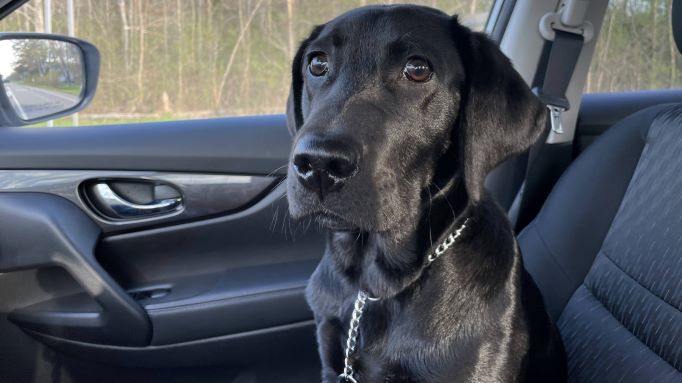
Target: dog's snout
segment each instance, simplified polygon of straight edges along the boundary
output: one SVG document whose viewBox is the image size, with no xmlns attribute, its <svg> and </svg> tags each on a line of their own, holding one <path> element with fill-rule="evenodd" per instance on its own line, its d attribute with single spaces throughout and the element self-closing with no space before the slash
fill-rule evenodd
<svg viewBox="0 0 682 383">
<path fill-rule="evenodd" d="M 340 189 L 348 178 L 352 177 L 356 173 L 358 164 L 358 154 L 348 142 L 339 138 L 322 138 L 314 136 L 304 136 L 298 141 L 293 154 L 293 167 L 299 181 L 303 186 L 317 193 L 321 200 L 329 193 Z"/>
</svg>

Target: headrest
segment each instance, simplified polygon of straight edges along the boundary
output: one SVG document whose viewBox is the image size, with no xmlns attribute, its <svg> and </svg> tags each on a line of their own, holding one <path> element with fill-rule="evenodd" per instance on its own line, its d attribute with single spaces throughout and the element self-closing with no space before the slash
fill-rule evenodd
<svg viewBox="0 0 682 383">
<path fill-rule="evenodd" d="M 672 5 L 672 22 L 672 31 L 675 42 L 679 52 L 682 52 L 682 0 L 673 0 Z"/>
</svg>

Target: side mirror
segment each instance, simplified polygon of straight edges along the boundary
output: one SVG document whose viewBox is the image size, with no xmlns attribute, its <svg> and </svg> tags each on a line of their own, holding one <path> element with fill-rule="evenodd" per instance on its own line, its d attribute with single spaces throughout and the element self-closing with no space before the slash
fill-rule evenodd
<svg viewBox="0 0 682 383">
<path fill-rule="evenodd" d="M 32 124 L 61 117 L 80 111 L 90 103 L 95 93 L 99 72 L 100 56 L 96 46 L 82 40 L 59 35 L 30 33 L 0 33 L 0 126 L 19 126 Z"/>
</svg>

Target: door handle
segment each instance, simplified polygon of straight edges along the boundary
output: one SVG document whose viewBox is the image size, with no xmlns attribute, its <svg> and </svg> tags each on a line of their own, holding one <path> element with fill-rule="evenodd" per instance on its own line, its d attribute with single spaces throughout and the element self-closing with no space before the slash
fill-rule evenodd
<svg viewBox="0 0 682 383">
<path fill-rule="evenodd" d="M 121 219 L 130 219 L 147 217 L 148 216 L 176 211 L 182 206 L 182 197 L 180 196 L 155 200 L 147 204 L 140 204 L 132 202 L 121 196 L 112 189 L 108 183 L 104 182 L 99 182 L 94 185 L 92 189 L 92 197 L 97 201 L 94 201 L 103 214 L 110 218 Z"/>
</svg>

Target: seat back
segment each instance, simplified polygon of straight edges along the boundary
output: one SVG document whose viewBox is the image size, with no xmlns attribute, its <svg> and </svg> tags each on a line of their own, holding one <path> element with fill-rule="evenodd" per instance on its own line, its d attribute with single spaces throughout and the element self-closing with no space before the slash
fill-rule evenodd
<svg viewBox="0 0 682 383">
<path fill-rule="evenodd" d="M 571 297 L 558 322 L 566 346 L 572 380 L 587 382 L 654 382 L 682 381 L 682 241 L 682 105 L 673 105 L 662 109 L 654 119 L 648 132 L 645 145 L 629 185 L 602 245 L 583 283 Z"/>
<path fill-rule="evenodd" d="M 682 224 L 682 104 L 671 104 L 646 109 L 622 121 L 596 142 L 572 165 L 556 186 L 540 214 L 518 237 L 526 266 L 542 291 L 551 313 L 557 321 L 567 351 L 570 382 L 682 382 Z"/>
</svg>

